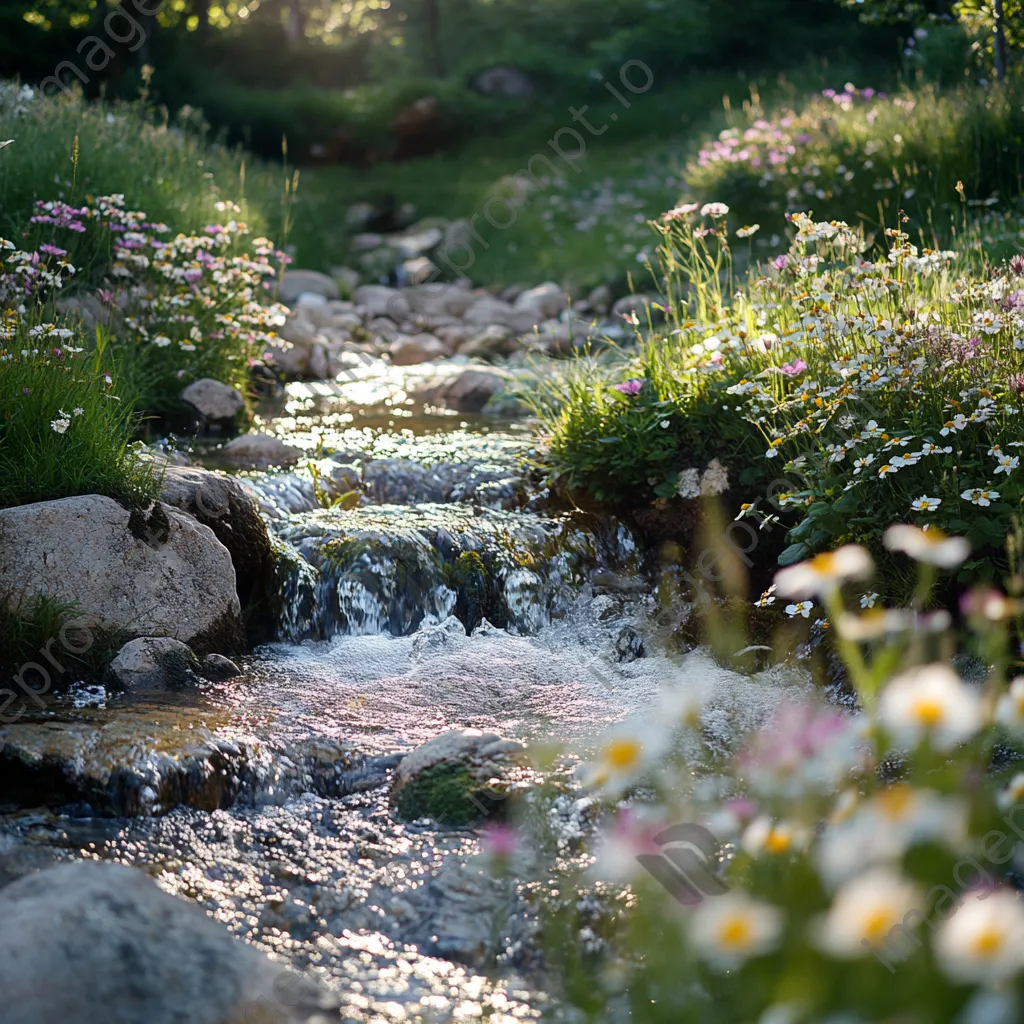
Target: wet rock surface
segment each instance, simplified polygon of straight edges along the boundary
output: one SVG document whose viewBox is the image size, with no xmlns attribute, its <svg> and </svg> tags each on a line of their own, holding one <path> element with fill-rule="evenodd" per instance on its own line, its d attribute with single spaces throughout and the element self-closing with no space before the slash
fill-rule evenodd
<svg viewBox="0 0 1024 1024">
<path fill-rule="evenodd" d="M 275 554 L 270 535 L 253 496 L 238 480 L 226 474 L 195 467 L 170 467 L 165 470 L 162 501 L 186 513 L 202 525 L 209 528 L 229 553 L 235 570 L 236 589 L 250 638 L 260 640 L 269 639 L 270 614 L 267 596 L 273 585 L 275 569 Z"/>
<path fill-rule="evenodd" d="M 527 774 L 515 771 L 525 763 L 525 747 L 520 743 L 474 729 L 445 732 L 405 756 L 397 767 L 390 793 L 391 805 L 398 817 L 405 820 L 429 818 L 443 825 L 468 825 L 508 816 L 510 799 L 517 781 L 527 785 Z"/>
<path fill-rule="evenodd" d="M 196 672 L 199 662 L 188 646 L 170 638 L 138 638 L 123 646 L 110 666 L 109 673 L 113 684 L 121 690 L 137 693 L 181 689 L 199 682 Z"/>
<path fill-rule="evenodd" d="M 4 1019 L 11 1024 L 173 1024 L 187 1019 L 192 1024 L 215 1024 L 251 1020 L 272 1011 L 278 1021 L 309 1021 L 337 1008 L 338 1000 L 318 984 L 276 964 L 250 946 L 237 941 L 193 905 L 162 892 L 143 872 L 122 866 L 84 862 L 26 876 L 0 891 L 0 982 L 4 995 Z M 54 955 L 54 936 L 59 936 L 59 957 Z"/>
<path fill-rule="evenodd" d="M 299 460 L 302 452 L 272 436 L 256 434 L 250 434 L 236 438 L 224 446 L 220 453 L 220 458 L 226 463 L 238 468 L 265 469 L 275 466 L 290 466 Z"/>
<path fill-rule="evenodd" d="M 0 805 L 23 807 L 41 805 L 65 809 L 78 816 L 160 814 L 182 803 L 208 810 L 231 805 L 243 792 L 255 792 L 269 773 L 269 755 L 254 736 L 238 729 L 222 731 L 228 720 L 222 709 L 211 707 L 184 710 L 172 703 L 145 702 L 109 708 L 76 710 L 65 705 L 48 705 L 46 710 L 24 714 L 16 723 L 0 726 Z"/>
</svg>

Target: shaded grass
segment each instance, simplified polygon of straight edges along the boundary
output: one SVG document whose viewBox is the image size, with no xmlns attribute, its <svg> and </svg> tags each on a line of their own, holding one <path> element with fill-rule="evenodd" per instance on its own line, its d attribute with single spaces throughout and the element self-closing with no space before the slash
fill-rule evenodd
<svg viewBox="0 0 1024 1024">
<path fill-rule="evenodd" d="M 684 191 L 682 172 L 703 133 L 725 125 L 723 95 L 738 107 L 754 85 L 766 96 L 789 102 L 802 93 L 845 81 L 852 69 L 818 64 L 801 68 L 788 75 L 705 74 L 682 81 L 656 81 L 649 92 L 629 97 L 632 106 L 627 111 L 595 81 L 581 81 L 579 95 L 539 104 L 534 119 L 498 137 L 481 138 L 453 153 L 402 163 L 380 163 L 368 171 L 342 166 L 304 170 L 294 209 L 294 228 L 290 238 L 301 265 L 327 270 L 333 265 L 354 264 L 348 249 L 351 233 L 345 224 L 346 208 L 355 201 L 414 203 L 419 215 L 455 219 L 479 216 L 477 225 L 484 242 L 474 243 L 474 260 L 466 272 L 475 283 L 498 286 L 552 279 L 580 288 L 607 282 L 625 288 L 628 271 L 638 269 L 637 258 L 652 238 L 644 222 L 673 205 Z M 555 177 L 554 182 L 519 209 L 514 225 L 503 231 L 490 225 L 483 215 L 488 198 L 508 192 L 506 178 L 525 168 L 535 153 L 550 157 L 557 173 L 541 162 L 535 164 L 539 177 Z M 549 143 L 563 127 L 581 131 L 587 152 L 571 166 L 558 158 Z M 573 119 L 568 107 L 589 108 L 584 116 L 601 134 L 595 137 Z M 572 158 L 578 144 L 566 133 L 561 139 L 563 150 Z M 509 215 L 500 204 L 493 213 L 503 223 Z"/>
<path fill-rule="evenodd" d="M 77 605 L 40 596 L 25 601 L 15 594 L 0 595 L 0 679 L 22 681 L 29 688 L 42 692 L 59 692 L 75 681 L 99 682 L 121 647 L 128 638 L 127 634 L 110 634 L 74 624 L 78 614 Z M 6 707 L 3 721 L 8 721 L 22 709 L 31 711 L 34 706 L 28 693 L 20 703 Z M 44 687 L 46 680 L 33 666 L 41 666 L 49 678 L 49 685 Z M 20 698 L 23 692 L 16 688 L 12 691 Z"/>
<path fill-rule="evenodd" d="M 87 195 L 124 194 L 129 208 L 145 210 L 153 220 L 166 222 L 176 230 L 192 232 L 219 218 L 215 204 L 223 199 L 241 204 L 244 217 L 256 232 L 281 236 L 287 226 L 284 199 L 289 173 L 214 142 L 198 113 L 187 111 L 171 123 L 164 111 L 151 108 L 141 101 L 107 106 L 89 103 L 77 97 L 60 97 L 52 101 L 35 101 L 18 106 L 0 104 L 0 138 L 14 140 L 5 152 L 4 171 L 0 178 L 0 233 L 19 239 L 37 200 L 61 199 L 78 205 Z"/>
</svg>

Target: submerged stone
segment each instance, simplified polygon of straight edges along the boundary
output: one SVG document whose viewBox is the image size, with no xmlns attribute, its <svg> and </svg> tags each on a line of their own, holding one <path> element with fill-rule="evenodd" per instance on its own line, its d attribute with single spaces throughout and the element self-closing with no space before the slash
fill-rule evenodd
<svg viewBox="0 0 1024 1024">
<path fill-rule="evenodd" d="M 390 634 L 401 637 L 457 614 L 471 630 L 484 616 L 497 626 L 521 633 L 534 633 L 570 610 L 593 568 L 610 563 L 630 563 L 635 551 L 630 534 L 622 527 L 595 535 L 568 516 L 551 518 L 463 506 L 426 504 L 412 507 L 380 506 L 345 511 L 322 511 L 295 517 L 280 533 L 316 571 L 316 579 L 299 588 L 316 610 L 306 635 L 319 640 L 338 635 Z"/>
</svg>

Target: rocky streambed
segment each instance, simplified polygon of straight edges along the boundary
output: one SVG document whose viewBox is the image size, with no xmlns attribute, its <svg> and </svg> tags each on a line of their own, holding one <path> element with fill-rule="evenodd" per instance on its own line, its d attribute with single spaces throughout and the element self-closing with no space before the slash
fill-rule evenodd
<svg viewBox="0 0 1024 1024">
<path fill-rule="evenodd" d="M 439 824 L 435 808 L 397 803 L 392 788 L 403 757 L 447 732 L 465 729 L 452 757 L 490 769 L 522 741 L 584 753 L 604 727 L 651 706 L 665 686 L 711 690 L 704 729 L 726 746 L 735 727 L 759 721 L 785 689 L 807 684 L 779 669 L 751 677 L 724 670 L 698 650 L 680 662 L 663 654 L 654 635 L 657 608 L 636 540 L 622 524 L 555 510 L 529 469 L 530 432 L 515 421 L 460 415 L 412 400 L 422 373 L 377 363 L 340 382 L 297 383 L 261 412 L 257 440 L 244 453 L 214 444 L 188 452 L 192 466 L 167 469 L 176 505 L 208 519 L 239 567 L 239 589 L 269 587 L 245 625 L 262 629 L 265 642 L 240 660 L 238 676 L 187 663 L 188 685 L 123 693 L 85 685 L 34 700 L 17 721 L 0 727 L 0 885 L 54 862 L 98 861 L 142 868 L 166 891 L 198 905 L 226 931 L 323 983 L 327 1008 L 278 1008 L 263 1020 L 430 1021 L 534 1019 L 558 1011 L 546 989 L 538 927 L 546 894 L 526 877 L 491 872 L 472 822 Z M 590 801 L 571 779 L 571 756 L 556 770 L 557 786 L 545 807 L 549 826 L 571 852 L 585 828 Z M 272 536 L 272 561 L 214 514 L 246 492 L 255 499 Z M 197 513 L 194 487 L 202 465 L 234 473 Z M 114 1000 L 134 983 L 125 964 L 106 967 Z M 255 469 L 260 451 L 284 468 Z"/>
</svg>

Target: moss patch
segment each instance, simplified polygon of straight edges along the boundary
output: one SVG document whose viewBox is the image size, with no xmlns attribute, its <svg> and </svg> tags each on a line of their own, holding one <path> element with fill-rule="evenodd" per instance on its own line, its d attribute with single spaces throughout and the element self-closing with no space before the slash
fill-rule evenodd
<svg viewBox="0 0 1024 1024">
<path fill-rule="evenodd" d="M 497 603 L 493 593 L 492 578 L 481 556 L 476 551 L 468 551 L 459 555 L 449 570 L 449 584 L 458 594 L 454 614 L 466 626 L 467 633 L 471 633 L 485 617 L 493 621 L 501 617 L 498 613 Z"/>
<path fill-rule="evenodd" d="M 427 817 L 442 825 L 453 826 L 465 826 L 477 824 L 483 821 L 505 819 L 507 811 L 507 796 L 496 787 L 483 784 L 473 776 L 464 764 L 447 760 L 425 770 L 411 783 L 392 795 L 392 807 L 396 815 L 403 820 L 414 820 Z"/>
</svg>

